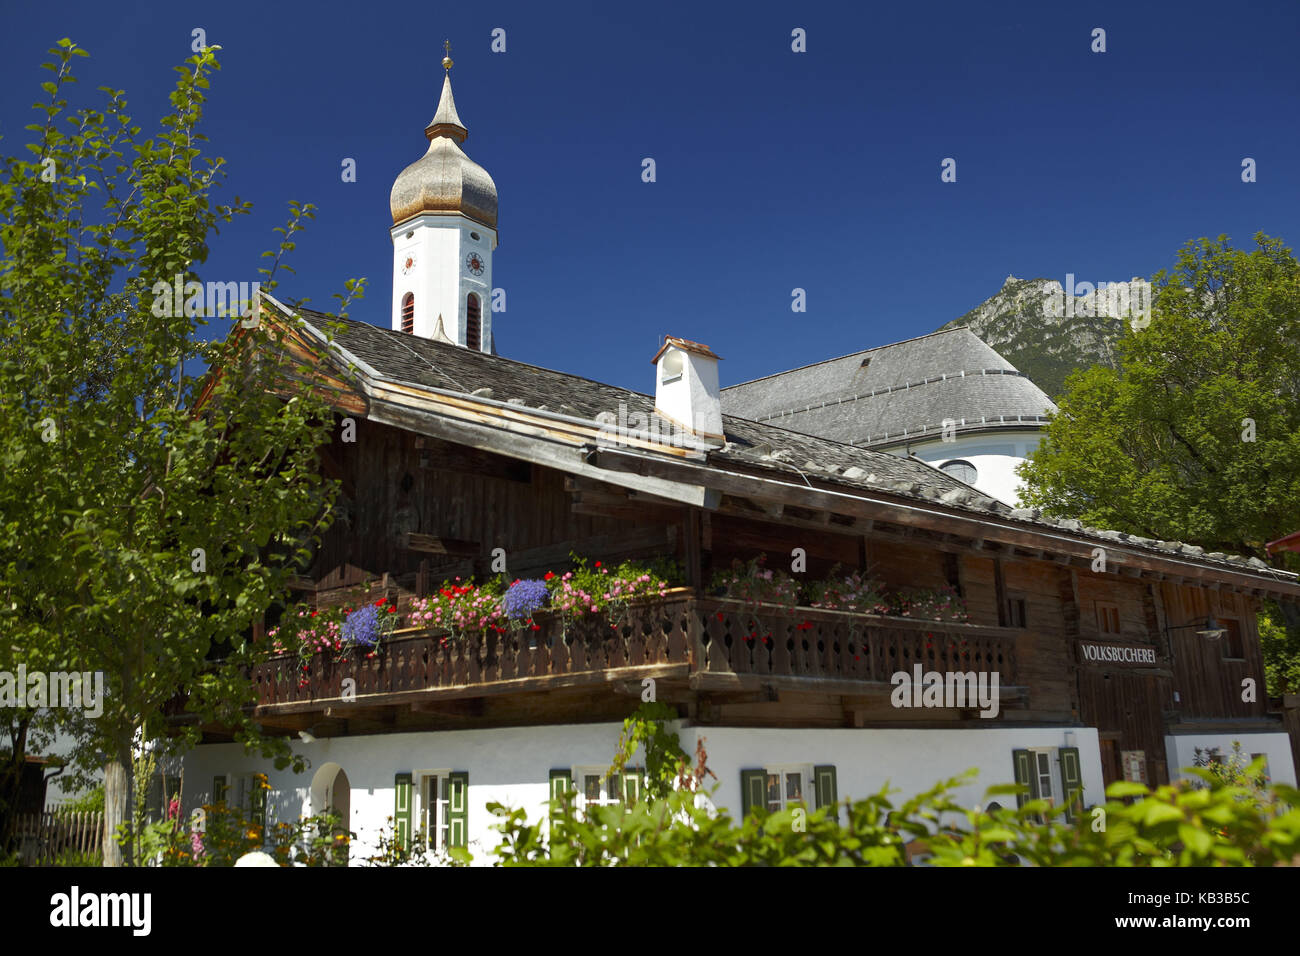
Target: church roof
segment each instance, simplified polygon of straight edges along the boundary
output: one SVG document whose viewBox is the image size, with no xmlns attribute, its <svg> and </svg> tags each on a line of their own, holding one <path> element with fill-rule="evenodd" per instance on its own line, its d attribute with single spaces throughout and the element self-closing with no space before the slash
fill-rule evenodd
<svg viewBox="0 0 1300 956">
<path fill-rule="evenodd" d="M 1121 565 L 1128 555 L 1158 556 L 1179 574 L 1200 575 L 1206 567 L 1249 577 L 1252 587 L 1293 598 L 1300 590 L 1296 575 L 1274 569 L 1258 559 L 1212 553 L 1195 546 L 1086 527 L 1074 519 L 1057 519 L 1034 509 L 1014 509 L 916 459 L 846 444 L 724 414 L 725 445 L 720 448 L 695 443 L 671 449 L 643 439 L 644 431 L 608 450 L 593 431 L 625 407 L 628 418 L 639 413 L 667 434 L 672 424 L 656 414 L 651 396 L 577 376 L 302 308 L 300 329 L 326 353 L 324 328 L 337 321 L 343 329 L 328 349 L 336 363 L 350 365 L 359 375 L 358 391 L 369 418 L 409 429 L 439 429 L 454 440 L 610 482 L 659 482 L 655 495 L 676 494 L 671 489 L 719 489 L 763 483 L 768 495 L 789 496 L 791 502 L 843 498 L 863 499 L 897 514 L 951 521 L 954 528 L 976 520 L 992 540 L 1031 534 L 1039 551 L 1091 555 L 1097 543 L 1105 546 L 1111 561 Z M 265 293 L 264 303 L 294 326 L 293 312 Z"/>
<path fill-rule="evenodd" d="M 1057 407 L 1032 381 L 964 326 L 858 352 L 722 389 L 723 410 L 742 410 L 755 420 L 848 443 L 881 447 L 938 437 L 945 419 L 956 421 L 958 433 L 1039 427 Z"/>
</svg>

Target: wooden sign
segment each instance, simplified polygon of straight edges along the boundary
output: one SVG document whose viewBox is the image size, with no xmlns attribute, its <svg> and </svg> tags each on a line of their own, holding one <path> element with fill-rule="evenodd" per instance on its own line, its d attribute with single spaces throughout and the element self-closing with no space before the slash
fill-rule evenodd
<svg viewBox="0 0 1300 956">
<path fill-rule="evenodd" d="M 1104 643 L 1092 641 L 1079 641 L 1078 646 L 1079 661 L 1083 663 L 1130 666 L 1160 666 L 1155 646 L 1141 644 L 1126 644 Z"/>
</svg>

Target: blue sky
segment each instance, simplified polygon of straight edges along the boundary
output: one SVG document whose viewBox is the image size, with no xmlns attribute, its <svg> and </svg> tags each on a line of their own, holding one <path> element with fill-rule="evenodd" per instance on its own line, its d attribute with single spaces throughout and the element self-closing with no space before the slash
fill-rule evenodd
<svg viewBox="0 0 1300 956">
<path fill-rule="evenodd" d="M 442 40 L 452 39 L 457 107 L 470 133 L 464 149 L 493 175 L 500 194 L 500 243 L 494 262 L 494 283 L 507 291 L 507 311 L 495 317 L 498 350 L 506 356 L 644 391 L 653 390 L 649 360 L 664 332 L 704 341 L 721 354 L 724 385 L 934 330 L 996 292 L 1007 275 L 1114 282 L 1167 267 L 1187 239 L 1226 233 L 1243 246 L 1257 230 L 1300 242 L 1300 71 L 1295 54 L 1300 8 L 1294 0 L 1238 4 L 890 4 L 623 4 L 209 3 L 5 4 L 0 45 L 0 150 L 18 152 L 43 78 L 44 51 L 65 34 L 92 53 L 78 63 L 81 102 L 95 103 L 99 84 L 122 88 L 146 130 L 156 121 L 196 26 L 224 50 L 205 122 L 211 152 L 229 161 L 226 195 L 254 200 L 255 210 L 218 236 L 203 278 L 253 280 L 291 198 L 319 206 L 279 292 L 327 309 L 346 277 L 368 276 L 371 290 L 353 315 L 387 327 L 391 290 L 388 194 L 397 172 L 421 155 L 442 79 Z M 1242 157 L 1258 161 L 1258 182 L 1241 183 Z M 944 157 L 957 160 L 957 183 L 939 181 Z M 807 289 L 807 313 L 790 311 L 794 287 Z M 642 158 L 656 159 L 657 183 L 641 182 Z M 344 157 L 357 160 L 358 182 L 341 182 Z M 791 52 L 791 30 L 807 31 L 807 53 Z M 1089 50 L 1094 27 L 1106 29 L 1106 53 Z M 506 30 L 506 53 L 490 52 L 492 29 Z"/>
</svg>

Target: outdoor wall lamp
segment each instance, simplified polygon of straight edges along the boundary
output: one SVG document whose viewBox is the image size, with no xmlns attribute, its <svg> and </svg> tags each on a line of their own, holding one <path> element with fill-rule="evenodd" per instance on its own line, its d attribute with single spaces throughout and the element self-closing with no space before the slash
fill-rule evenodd
<svg viewBox="0 0 1300 956">
<path fill-rule="evenodd" d="M 1173 630 L 1192 628 L 1199 628 L 1196 632 L 1199 636 L 1212 641 L 1220 639 L 1227 631 L 1212 615 L 1205 620 L 1204 624 L 1189 624 L 1170 627 L 1166 626 L 1165 631 L 1167 633 Z"/>
</svg>

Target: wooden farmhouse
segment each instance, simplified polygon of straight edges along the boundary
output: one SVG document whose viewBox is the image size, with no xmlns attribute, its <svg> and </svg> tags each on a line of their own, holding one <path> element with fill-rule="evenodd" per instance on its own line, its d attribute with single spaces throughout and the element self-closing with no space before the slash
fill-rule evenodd
<svg viewBox="0 0 1300 956">
<path fill-rule="evenodd" d="M 185 760 L 183 802 L 259 801 L 252 774 L 268 775 L 268 814 L 281 820 L 334 807 L 346 814 L 362 854 L 392 816 L 402 833 L 423 832 L 433 847 L 468 846 L 481 859 L 496 842 L 488 802 L 511 803 L 541 817 L 551 794 L 571 786 L 585 803 L 635 798 L 636 772 L 607 776 L 623 721 L 648 695 L 677 709 L 683 748 L 702 743 L 718 785 L 712 800 L 732 813 L 868 796 L 888 783 L 908 796 L 973 767 L 980 775 L 962 797 L 980 803 L 985 786 L 1016 781 L 1058 803 L 1075 790 L 1089 806 L 1114 779 L 1164 783 L 1192 764 L 1197 748 L 1265 755 L 1274 781 L 1296 782 L 1290 739 L 1267 703 L 1256 616 L 1263 601 L 1300 599 L 1297 577 L 1248 559 L 1083 526 L 1005 504 L 925 461 L 722 414 L 718 355 L 691 340 L 667 337 L 648 372 L 644 394 L 495 355 L 489 302 L 497 199 L 490 177 L 467 157 L 448 78 L 423 157 L 393 185 L 394 291 L 391 328 L 349 320 L 331 344 L 324 315 L 262 296 L 262 315 L 280 346 L 310 360 L 315 385 L 329 387 L 339 423 L 320 468 L 341 486 L 335 521 L 299 585 L 299 598 L 316 609 L 350 603 L 367 583 L 367 600 L 388 599 L 402 623 L 374 656 L 280 656 L 256 667 L 256 719 L 312 762 L 307 775 L 273 770 L 214 725 Z M 456 579 L 539 579 L 571 569 L 571 553 L 604 565 L 671 557 L 682 570 L 677 587 L 634 603 L 617 622 L 538 611 L 534 628 L 456 633 L 410 616 L 412 607 Z M 749 602 L 718 591 L 713 574 L 757 557 L 802 582 L 866 570 L 892 592 L 956 593 L 967 621 Z"/>
</svg>

